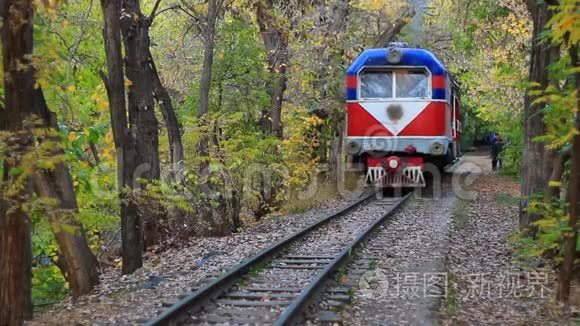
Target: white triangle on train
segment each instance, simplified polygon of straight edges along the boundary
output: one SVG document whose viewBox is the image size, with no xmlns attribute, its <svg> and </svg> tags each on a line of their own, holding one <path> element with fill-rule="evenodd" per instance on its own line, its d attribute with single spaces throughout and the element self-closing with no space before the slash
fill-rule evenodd
<svg viewBox="0 0 580 326">
<path fill-rule="evenodd" d="M 398 103 L 382 101 L 359 102 L 362 108 L 363 108 L 390 131 L 393 135 L 397 135 L 415 119 L 427 106 L 429 102 L 424 101 L 404 102 L 396 102 Z M 388 116 L 387 108 L 392 105 L 400 105 L 402 108 L 402 114 L 398 117 L 398 120 L 392 119 Z"/>
</svg>

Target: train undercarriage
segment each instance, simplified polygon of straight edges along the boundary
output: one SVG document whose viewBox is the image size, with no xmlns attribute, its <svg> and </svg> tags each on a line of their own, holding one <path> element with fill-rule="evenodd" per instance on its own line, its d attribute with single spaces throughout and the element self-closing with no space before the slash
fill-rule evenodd
<svg viewBox="0 0 580 326">
<path fill-rule="evenodd" d="M 384 188 L 423 188 L 427 186 L 429 181 L 434 174 L 438 173 L 440 174 L 459 160 L 459 155 L 453 155 L 450 147 L 448 154 L 436 156 L 430 155 L 412 155 L 408 153 L 381 153 L 373 152 L 349 156 L 347 168 L 351 171 L 358 171 L 359 175 L 363 173 L 366 184 L 371 184 L 377 187 Z"/>
</svg>

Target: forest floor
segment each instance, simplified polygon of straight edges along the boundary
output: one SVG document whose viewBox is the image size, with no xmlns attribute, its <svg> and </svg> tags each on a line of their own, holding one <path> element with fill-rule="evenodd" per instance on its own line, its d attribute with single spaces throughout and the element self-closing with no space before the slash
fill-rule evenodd
<svg viewBox="0 0 580 326">
<path fill-rule="evenodd" d="M 448 293 L 441 306 L 441 324 L 450 325 L 478 324 L 509 325 L 575 325 L 580 321 L 561 316 L 562 308 L 554 300 L 557 288 L 556 273 L 553 266 L 541 259 L 523 262 L 515 257 L 515 246 L 510 239 L 517 231 L 519 215 L 519 182 L 510 177 L 491 171 L 491 164 L 488 151 L 479 151 L 466 156 L 465 165 L 470 170 L 474 165 L 482 168 L 476 180 L 468 189 L 477 196 L 472 200 L 459 199 L 455 206 L 451 231 L 449 235 L 449 249 L 447 261 L 448 284 Z M 580 298 L 580 288 L 575 287 L 573 300 L 577 305 Z M 576 309 L 575 318 L 580 317 Z"/>
<path fill-rule="evenodd" d="M 411 297 L 377 298 L 375 291 L 356 290 L 353 303 L 342 311 L 344 323 L 350 325 L 385 324 L 427 325 L 438 324 L 450 325 L 481 324 L 508 325 L 573 324 L 572 320 L 564 320 L 559 314 L 560 308 L 554 302 L 556 283 L 553 268 L 541 261 L 536 261 L 534 267 L 523 270 L 514 262 L 514 245 L 508 240 L 517 229 L 519 185 L 517 181 L 491 171 L 489 155 L 485 150 L 467 154 L 463 163 L 455 172 L 464 175 L 457 184 L 473 181 L 471 185 L 458 189 L 453 181 L 445 186 L 439 200 L 415 199 L 396 215 L 384 229 L 388 234 L 383 257 L 379 257 L 378 268 L 386 275 L 406 273 L 415 277 L 419 273 L 441 273 L 445 275 L 444 296 L 427 297 L 420 295 L 415 300 Z M 90 294 L 75 302 L 69 299 L 36 314 L 30 325 L 97 324 L 135 324 L 151 317 L 161 310 L 163 301 L 173 301 L 202 279 L 213 277 L 275 241 L 324 216 L 355 201 L 354 197 L 329 201 L 320 207 L 301 214 L 271 217 L 236 234 L 225 237 L 203 237 L 191 239 L 188 245 L 159 254 L 147 255 L 144 267 L 131 275 L 121 275 L 118 269 L 108 268 L 101 277 L 101 284 Z M 416 290 L 422 293 L 425 289 L 419 286 Z"/>
</svg>

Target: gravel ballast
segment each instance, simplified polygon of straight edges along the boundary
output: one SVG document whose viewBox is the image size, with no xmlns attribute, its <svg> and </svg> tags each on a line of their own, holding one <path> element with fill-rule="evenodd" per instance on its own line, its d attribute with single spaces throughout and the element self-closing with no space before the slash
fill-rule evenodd
<svg viewBox="0 0 580 326">
<path fill-rule="evenodd" d="M 330 261 L 334 257 L 347 248 L 350 243 L 378 219 L 393 209 L 394 203 L 386 203 L 376 200 L 371 201 L 356 208 L 352 211 L 334 219 L 327 224 L 320 227 L 291 245 L 280 255 L 264 265 L 262 269 L 253 273 L 249 273 L 241 284 L 236 286 L 216 300 L 215 304 L 208 305 L 201 312 L 194 315 L 194 324 L 205 324 L 205 321 L 233 321 L 240 323 L 261 324 L 271 322 L 297 298 L 292 295 L 284 295 L 281 299 L 278 294 L 267 291 L 258 294 L 248 289 L 263 288 L 280 288 L 285 285 L 301 289 L 311 282 Z M 254 305 L 263 307 L 257 307 L 253 317 L 242 319 L 244 314 L 241 310 L 245 310 Z M 329 260 L 316 262 L 308 257 L 329 257 Z M 249 295 L 257 296 L 260 300 L 246 300 Z M 228 309 L 227 315 L 215 311 Z M 238 298 L 244 300 L 232 300 L 232 292 Z M 286 258 L 288 257 L 305 257 L 300 260 Z"/>
<path fill-rule="evenodd" d="M 439 304 L 443 293 L 441 287 L 446 283 L 445 260 L 448 248 L 447 240 L 455 198 L 445 191 L 440 199 L 414 199 L 380 228 L 357 255 L 360 261 L 371 261 L 369 268 L 363 275 L 357 276 L 356 261 L 352 264 L 356 267 L 348 270 L 346 278 L 358 282 L 359 289 L 354 292 L 353 303 L 342 311 L 343 323 L 350 325 L 372 325 L 395 324 L 428 325 L 437 323 Z M 354 278 L 348 275 L 352 269 Z"/>
</svg>

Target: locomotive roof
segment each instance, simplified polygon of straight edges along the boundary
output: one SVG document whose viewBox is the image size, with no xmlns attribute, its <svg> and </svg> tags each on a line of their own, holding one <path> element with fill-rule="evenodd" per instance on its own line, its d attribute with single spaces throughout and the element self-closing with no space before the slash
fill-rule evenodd
<svg viewBox="0 0 580 326">
<path fill-rule="evenodd" d="M 405 66 L 424 66 L 428 68 L 433 75 L 443 75 L 447 73 L 445 66 L 430 52 L 424 49 L 415 48 L 396 47 L 401 52 L 402 56 L 400 63 L 395 65 L 388 63 L 387 59 L 389 55 L 388 48 L 384 48 L 368 49 L 362 52 L 347 70 L 347 75 L 356 75 L 360 70 L 366 66 L 394 66 L 398 65 Z"/>
</svg>

